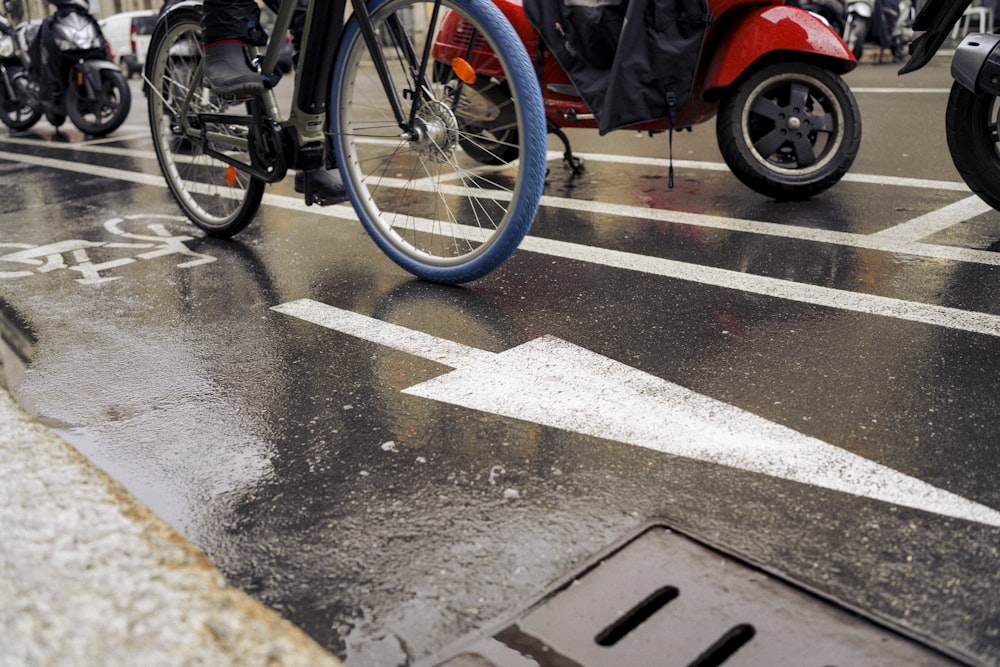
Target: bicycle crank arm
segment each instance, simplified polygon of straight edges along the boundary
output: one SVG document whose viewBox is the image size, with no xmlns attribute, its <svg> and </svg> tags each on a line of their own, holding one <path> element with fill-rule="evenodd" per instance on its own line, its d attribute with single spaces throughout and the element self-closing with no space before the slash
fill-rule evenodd
<svg viewBox="0 0 1000 667">
<path fill-rule="evenodd" d="M 285 178 L 288 168 L 282 131 L 276 124 L 262 123 L 258 117 L 203 113 L 188 116 L 188 124 L 193 131 L 192 138 L 198 140 L 204 153 L 253 177 L 267 183 L 275 183 Z M 234 134 L 208 130 L 210 125 L 240 128 L 246 132 L 245 136 L 234 136 Z M 226 152 L 227 147 L 246 152 L 250 157 L 250 163 L 235 158 L 232 154 Z"/>
</svg>

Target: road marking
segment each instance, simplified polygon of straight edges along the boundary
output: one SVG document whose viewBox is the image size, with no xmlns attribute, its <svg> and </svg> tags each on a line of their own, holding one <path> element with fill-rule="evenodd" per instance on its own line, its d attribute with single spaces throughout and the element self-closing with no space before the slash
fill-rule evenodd
<svg viewBox="0 0 1000 667">
<path fill-rule="evenodd" d="M 598 153 L 574 153 L 575 156 L 587 161 L 626 164 L 636 166 L 646 166 L 662 168 L 665 172 L 672 162 L 675 169 L 691 169 L 708 171 L 729 172 L 730 168 L 725 163 L 663 158 L 659 158 Z M 880 175 L 847 173 L 842 177 L 841 182 L 853 182 L 877 185 L 887 185 L 920 189 L 935 189 L 949 191 L 970 192 L 968 186 L 963 182 L 888 176 Z M 554 150 L 547 153 L 547 160 L 554 162 L 562 162 L 563 152 Z"/>
<path fill-rule="evenodd" d="M 977 196 L 971 196 L 913 219 L 905 223 L 894 226 L 873 234 L 874 238 L 891 240 L 897 242 L 915 242 L 994 209 Z"/>
<path fill-rule="evenodd" d="M 80 275 L 76 282 L 87 285 L 95 285 L 117 280 L 121 276 L 104 276 L 102 272 L 130 264 L 140 259 L 147 260 L 173 255 L 191 258 L 177 264 L 177 268 L 188 268 L 216 261 L 215 257 L 189 249 L 185 243 L 196 238 L 188 235 L 171 235 L 163 221 L 182 222 L 185 218 L 178 216 L 151 214 L 139 214 L 111 218 L 102 225 L 110 233 L 142 242 L 111 242 L 74 239 L 55 242 L 38 246 L 32 244 L 0 242 L 0 252 L 5 248 L 16 248 L 13 252 L 0 254 L 0 269 L 5 264 L 26 265 L 31 268 L 12 271 L 0 271 L 0 280 L 25 278 L 37 273 L 46 273 L 59 270 L 66 270 Z M 92 259 L 87 250 L 104 250 L 127 251 L 135 256 L 116 257 L 96 264 Z M 136 231 L 126 231 L 125 226 L 133 227 Z M 72 263 L 65 262 L 68 256 Z M 148 232 L 141 231 L 143 226 Z"/>
<path fill-rule="evenodd" d="M 987 335 L 1000 336 L 1000 316 L 979 312 L 842 290 L 649 256 L 532 236 L 528 235 L 520 245 L 521 250 L 625 270 L 634 271 L 819 306 L 893 318 Z M 866 236 L 801 228 L 794 228 L 783 235 L 821 242 L 872 248 L 887 252 L 906 253 L 958 261 L 965 261 L 996 265 L 1000 263 L 1000 253 L 952 248 L 930 244 L 900 243 L 873 235 Z M 673 211 L 563 199 L 544 195 L 542 204 L 599 213 L 625 215 L 667 222 L 766 233 L 787 226 Z M 17 153 L 0 152 L 0 159 L 4 159 L 166 188 L 166 182 L 159 176 Z M 306 207 L 300 197 L 265 194 L 264 204 L 326 217 L 333 217 L 356 222 L 356 212 L 346 204 L 318 209 Z M 470 227 L 471 238 L 477 238 L 481 231 Z M 427 221 L 428 225 L 442 225 L 441 221 Z M 452 225 L 457 234 L 463 232 L 460 226 Z"/>
<path fill-rule="evenodd" d="M 855 87 L 851 87 L 852 92 L 858 93 L 894 94 L 898 93 L 905 94 L 950 94 L 951 88 L 916 88 L 912 87 L 906 88 L 884 87 Z"/>
<path fill-rule="evenodd" d="M 407 394 L 542 425 L 642 447 L 672 455 L 696 459 L 978 523 L 1000 526 L 1000 512 L 760 417 L 554 337 L 545 336 L 500 353 L 492 353 L 306 299 L 276 305 L 272 310 L 453 368 L 450 372 L 403 390 Z"/>
<path fill-rule="evenodd" d="M 553 256 L 655 275 L 819 306 L 893 318 L 994 336 L 1000 336 L 1000 316 L 975 311 L 971 311 L 862 293 L 858 293 L 666 259 L 528 236 L 521 244 L 521 249 Z"/>
<path fill-rule="evenodd" d="M 0 151 L 0 159 L 72 172 L 98 176 L 105 178 L 161 187 L 168 187 L 162 175 L 154 175 L 91 164 L 83 162 L 74 162 L 21 153 L 11 153 L 4 151 Z M 117 154 L 121 154 L 120 150 Z"/>
<path fill-rule="evenodd" d="M 0 144 L 5 143 L 45 148 L 55 151 L 69 151 L 130 157 L 155 161 L 155 152 L 150 149 L 141 149 L 95 145 L 89 142 L 79 143 L 56 143 L 23 137 L 0 137 Z M 846 173 L 840 181 L 886 186 L 905 187 L 917 189 L 933 189 L 958 192 L 971 192 L 964 182 L 869 174 Z M 665 172 L 672 162 L 666 158 L 660 158 L 597 153 L 573 153 L 578 157 L 590 161 L 662 168 Z M 702 171 L 729 172 L 729 168 L 725 163 L 693 160 L 674 159 L 672 163 L 675 168 L 683 168 Z M 547 152 L 547 160 L 558 163 L 562 161 L 563 155 L 561 151 L 553 150 Z M 9 153 L 15 156 L 23 154 L 17 153 Z"/>
<path fill-rule="evenodd" d="M 545 207 L 658 221 L 669 223 L 787 238 L 960 262 L 1000 265 L 1000 253 L 918 242 L 910 237 L 895 239 L 888 233 L 884 237 L 879 234 L 866 235 L 694 213 L 629 205 L 577 200 L 545 195 L 540 203 Z M 65 161 L 53 158 L 0 151 L 0 159 L 81 173 L 93 173 L 104 177 L 166 188 L 166 182 L 159 176 Z M 866 175 L 848 175 L 851 180 L 926 189 L 941 189 L 970 192 L 964 184 L 958 183 Z M 306 211 L 316 215 L 353 219 L 357 216 L 343 214 L 350 207 L 310 208 L 299 206 L 295 199 L 276 195 L 264 200 L 267 205 Z M 92 152 L 139 158 L 155 159 L 151 151 L 92 147 Z M 666 166 L 666 161 L 658 158 L 635 158 L 628 161 L 634 164 Z M 40 142 L 22 139 L 0 139 L 0 142 L 22 143 L 37 146 Z M 698 169 L 715 163 L 693 163 Z M 969 212 L 977 212 L 978 208 L 970 206 Z"/>
</svg>

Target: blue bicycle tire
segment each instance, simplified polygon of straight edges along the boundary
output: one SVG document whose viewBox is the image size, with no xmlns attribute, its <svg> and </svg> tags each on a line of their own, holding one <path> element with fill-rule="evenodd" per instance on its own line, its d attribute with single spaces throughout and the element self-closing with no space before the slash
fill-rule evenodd
<svg viewBox="0 0 1000 667">
<path fill-rule="evenodd" d="M 355 18 L 345 27 L 333 73 L 329 114 L 333 151 L 351 201 L 366 231 L 389 258 L 411 273 L 426 280 L 443 283 L 463 283 L 481 278 L 501 266 L 516 250 L 532 224 L 540 202 L 546 171 L 547 130 L 535 69 L 521 41 L 504 15 L 489 0 L 445 0 L 442 4 L 476 26 L 480 36 L 487 40 L 503 69 L 503 76 L 484 77 L 481 73 L 477 86 L 459 84 L 453 78 L 451 94 L 442 81 L 441 66 L 427 72 L 435 98 L 419 105 L 414 126 L 421 130 L 403 138 L 377 78 L 369 79 L 371 58 Z M 516 114 L 517 131 L 509 133 L 518 143 L 513 161 L 486 166 L 466 155 L 459 145 L 470 140 L 468 107 L 488 104 L 478 95 L 484 84 L 504 89 Z M 383 43 L 383 51 L 397 56 L 386 21 L 389 16 L 406 16 L 405 8 L 425 4 L 416 0 L 373 0 L 368 6 Z M 404 110 L 409 113 L 415 85 L 411 80 L 404 102 Z M 398 86 L 406 75 L 393 70 L 394 81 Z M 389 58 L 390 67 L 402 60 Z M 422 43 L 414 51 L 422 54 Z"/>
</svg>

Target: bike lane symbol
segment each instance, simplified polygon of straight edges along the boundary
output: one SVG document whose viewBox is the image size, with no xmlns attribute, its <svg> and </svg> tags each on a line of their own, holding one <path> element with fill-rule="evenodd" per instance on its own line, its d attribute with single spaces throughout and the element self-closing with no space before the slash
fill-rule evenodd
<svg viewBox="0 0 1000 667">
<path fill-rule="evenodd" d="M 75 281 L 81 284 L 94 285 L 119 279 L 123 276 L 102 275 L 110 270 L 136 262 L 174 255 L 191 258 L 177 264 L 177 268 L 188 268 L 216 261 L 216 257 L 192 250 L 186 244 L 197 237 L 186 235 L 172 235 L 165 222 L 185 222 L 186 218 L 175 216 L 139 214 L 109 219 L 103 225 L 106 231 L 131 241 L 127 242 L 103 242 L 74 239 L 55 242 L 39 246 L 20 243 L 0 243 L 0 253 L 5 248 L 14 248 L 12 252 L 0 255 L 0 279 L 17 279 L 64 269 L 80 274 Z M 98 261 L 91 256 L 96 250 L 114 252 L 121 251 L 126 255 Z M 4 263 L 20 265 L 17 270 L 3 270 Z M 129 231 L 135 225 L 144 226 L 147 231 Z"/>
</svg>

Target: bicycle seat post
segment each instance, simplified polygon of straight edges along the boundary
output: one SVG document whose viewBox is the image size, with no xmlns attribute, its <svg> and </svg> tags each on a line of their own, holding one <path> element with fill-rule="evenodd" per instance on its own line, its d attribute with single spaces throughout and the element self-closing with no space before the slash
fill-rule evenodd
<svg viewBox="0 0 1000 667">
<path fill-rule="evenodd" d="M 298 152 L 295 168 L 307 170 L 326 168 L 326 112 L 334 61 L 344 18 L 345 0 L 321 1 L 309 0 L 301 51 L 299 55 L 295 77 L 295 93 L 288 124 L 295 134 Z M 287 7 L 289 19 L 297 0 L 283 0 L 280 10 L 285 13 Z"/>
</svg>

